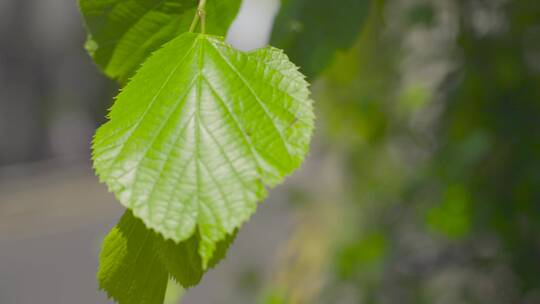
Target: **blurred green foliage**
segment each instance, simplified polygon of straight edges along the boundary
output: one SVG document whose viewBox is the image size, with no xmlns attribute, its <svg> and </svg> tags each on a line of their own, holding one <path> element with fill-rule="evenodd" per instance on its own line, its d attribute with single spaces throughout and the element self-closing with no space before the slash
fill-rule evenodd
<svg viewBox="0 0 540 304">
<path fill-rule="evenodd" d="M 351 49 L 337 52 L 330 67 L 320 74 L 314 86 L 320 126 L 319 135 L 324 151 L 335 154 L 340 161 L 344 191 L 325 203 L 340 211 L 339 221 L 331 225 L 333 242 L 325 241 L 326 233 L 319 236 L 320 243 L 329 245 L 327 257 L 321 261 L 319 277 L 322 282 L 316 296 L 302 302 L 291 296 L 305 289 L 305 285 L 276 280 L 269 284 L 280 292 L 265 296 L 274 303 L 540 303 L 540 3 L 534 0 L 514 1 L 484 1 L 480 0 L 436 1 L 411 0 L 407 1 L 371 1 L 369 14 Z M 318 13 L 330 16 L 341 8 L 328 7 L 317 13 L 315 4 L 302 12 L 312 23 L 324 24 L 324 18 L 317 19 Z M 300 64 L 316 55 L 305 49 L 297 56 L 295 46 L 290 46 L 293 58 L 300 57 Z M 306 203 L 302 212 L 312 213 L 325 204 Z M 294 272 L 284 264 L 281 272 Z M 325 44 L 324 37 L 315 41 Z"/>
</svg>

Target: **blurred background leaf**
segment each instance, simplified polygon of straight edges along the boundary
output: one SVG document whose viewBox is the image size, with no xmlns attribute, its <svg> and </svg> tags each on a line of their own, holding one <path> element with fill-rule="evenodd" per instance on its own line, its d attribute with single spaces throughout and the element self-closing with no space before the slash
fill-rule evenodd
<svg viewBox="0 0 540 304">
<path fill-rule="evenodd" d="M 168 0 L 164 1 L 130 0 L 95 1 L 89 0 L 79 0 L 79 5 L 85 21 L 89 34 L 85 47 L 100 68 L 110 77 L 124 83 L 132 76 L 150 54 L 175 37 L 188 31 L 196 12 L 199 0 Z M 219 18 L 208 18 L 207 33 L 221 36 L 225 35 L 230 25 L 236 16 L 242 0 L 224 0 L 222 1 L 208 1 L 207 10 L 209 15 L 219 15 Z"/>
<path fill-rule="evenodd" d="M 347 0 L 336 2 L 321 0 L 282 0 L 279 13 L 274 23 L 274 28 L 272 33 L 271 44 L 285 50 L 293 62 L 300 67 L 302 72 L 310 78 L 314 77 L 329 65 L 337 50 L 345 50 L 351 46 L 361 28 L 369 10 L 370 0 Z"/>
</svg>

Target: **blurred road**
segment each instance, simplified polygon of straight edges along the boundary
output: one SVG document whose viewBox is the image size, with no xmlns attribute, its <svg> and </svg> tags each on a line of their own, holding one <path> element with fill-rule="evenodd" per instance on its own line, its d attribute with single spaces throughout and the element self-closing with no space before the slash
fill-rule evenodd
<svg viewBox="0 0 540 304">
<path fill-rule="evenodd" d="M 0 171 L 0 304 L 60 304 L 67 303 L 90 304 L 109 303 L 103 294 L 97 291 L 95 276 L 98 265 L 98 256 L 101 240 L 123 212 L 121 207 L 106 190 L 105 186 L 98 183 L 88 164 L 80 164 L 65 166 L 52 164 L 46 165 L 40 164 Z M 266 273 L 279 255 L 276 251 L 280 242 L 286 239 L 292 227 L 288 209 L 278 190 L 262 205 L 254 218 L 241 230 L 226 259 L 216 269 L 211 271 L 201 284 L 188 292 L 183 303 L 253 303 L 254 294 L 242 286 L 252 273 Z M 6 179 L 10 172 L 26 172 L 22 176 Z"/>
</svg>

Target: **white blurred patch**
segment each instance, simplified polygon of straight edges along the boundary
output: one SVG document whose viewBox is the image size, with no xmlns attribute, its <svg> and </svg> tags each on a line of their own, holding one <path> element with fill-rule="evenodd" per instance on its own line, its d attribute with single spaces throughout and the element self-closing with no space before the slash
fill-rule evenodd
<svg viewBox="0 0 540 304">
<path fill-rule="evenodd" d="M 269 40 L 275 16 L 277 14 L 280 4 L 280 0 L 244 0 L 237 19 L 234 21 L 229 31 L 227 39 L 229 43 L 242 50 L 250 50 L 262 47 L 267 45 Z"/>
</svg>

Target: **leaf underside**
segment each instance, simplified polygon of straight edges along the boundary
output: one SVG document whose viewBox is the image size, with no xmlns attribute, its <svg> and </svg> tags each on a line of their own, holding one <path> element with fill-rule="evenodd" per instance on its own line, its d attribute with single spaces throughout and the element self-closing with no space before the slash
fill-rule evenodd
<svg viewBox="0 0 540 304">
<path fill-rule="evenodd" d="M 164 299 L 168 278 L 167 271 L 159 259 L 158 253 L 155 249 L 156 245 L 156 234 L 145 227 L 143 223 L 133 217 L 130 212 L 127 212 L 104 240 L 100 258 L 100 268 L 98 274 L 98 281 L 101 289 L 105 290 L 110 298 L 114 299 L 119 303 L 162 304 Z"/>
<path fill-rule="evenodd" d="M 224 42 L 221 38 L 202 34 L 185 33 L 168 43 L 150 57 L 119 95 L 110 113 L 110 121 L 99 129 L 94 140 L 93 149 L 94 166 L 100 178 L 127 208 L 148 227 L 158 232 L 165 238 L 178 243 L 198 234 L 198 249 L 205 270 L 213 257 L 217 243 L 225 239 L 254 213 L 257 205 L 266 195 L 265 186 L 275 186 L 300 165 L 306 155 L 313 128 L 314 117 L 308 87 L 303 76 L 281 51 L 270 47 L 247 53 L 240 52 Z"/>
<path fill-rule="evenodd" d="M 109 297 L 115 299 L 118 303 L 125 304 L 133 303 L 142 304 L 162 304 L 166 290 L 169 276 L 184 287 L 190 287 L 199 283 L 205 271 L 202 267 L 201 259 L 198 253 L 198 235 L 194 235 L 189 239 L 178 244 L 164 238 L 155 232 L 148 229 L 140 219 L 135 218 L 130 211 L 126 211 L 120 221 L 105 238 L 100 255 L 100 269 L 98 273 L 98 279 L 100 288 L 106 291 Z M 235 233 L 217 244 L 217 250 L 209 266 L 213 267 L 222 259 L 234 239 Z"/>
<path fill-rule="evenodd" d="M 187 31 L 196 12 L 198 0 L 79 0 L 80 9 L 84 17 L 89 36 L 86 45 L 88 51 L 98 66 L 110 77 L 124 83 L 131 77 L 149 55 L 167 42 Z M 209 18 L 206 23 L 207 33 L 223 36 L 236 16 L 242 0 L 221 0 L 219 1 L 209 1 L 206 8 L 208 14 L 220 18 Z"/>
</svg>

